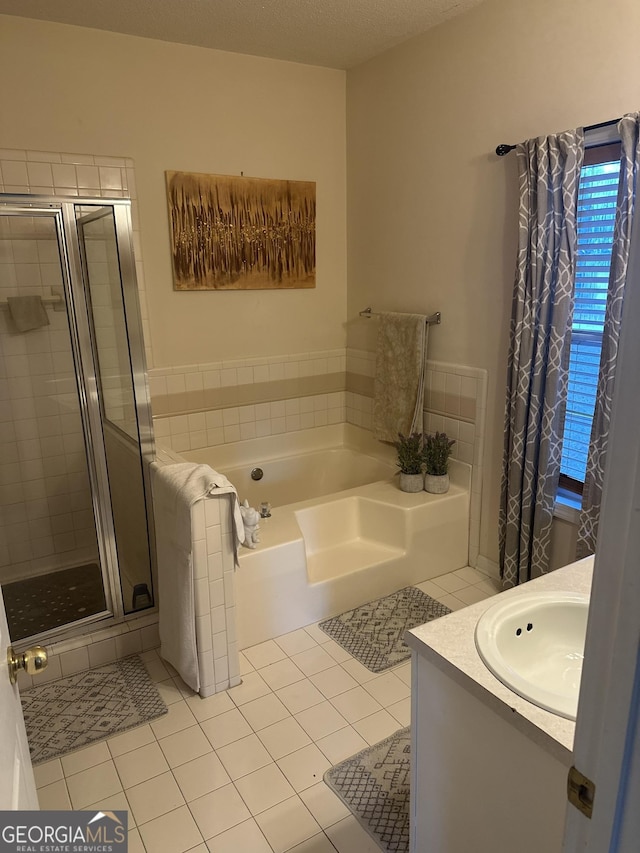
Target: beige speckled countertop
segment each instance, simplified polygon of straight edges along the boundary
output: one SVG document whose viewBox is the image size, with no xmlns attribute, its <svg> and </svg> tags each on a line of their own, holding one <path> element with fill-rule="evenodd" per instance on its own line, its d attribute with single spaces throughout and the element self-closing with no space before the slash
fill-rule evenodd
<svg viewBox="0 0 640 853">
<path fill-rule="evenodd" d="M 483 663 L 476 649 L 474 637 L 475 626 L 481 615 L 498 599 L 494 596 L 407 632 L 406 641 L 414 650 L 491 708 L 498 714 L 556 757 L 560 761 L 567 763 L 572 753 L 575 726 L 574 722 L 544 710 L 517 695 L 499 681 Z M 500 596 L 516 596 L 531 592 L 554 591 L 590 592 L 593 568 L 593 557 L 588 557 L 521 586 L 504 592 Z"/>
</svg>

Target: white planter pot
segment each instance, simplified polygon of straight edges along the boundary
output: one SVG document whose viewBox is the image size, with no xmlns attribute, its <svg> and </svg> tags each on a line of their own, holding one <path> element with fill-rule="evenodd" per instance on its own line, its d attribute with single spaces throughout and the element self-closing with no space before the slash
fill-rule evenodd
<svg viewBox="0 0 640 853">
<path fill-rule="evenodd" d="M 424 478 L 422 474 L 407 474 L 400 471 L 400 489 L 405 492 L 414 493 L 421 492 L 424 488 Z"/>
<path fill-rule="evenodd" d="M 424 480 L 424 490 L 430 493 L 437 494 L 443 494 L 449 491 L 450 485 L 449 474 L 439 475 L 426 474 Z"/>
</svg>

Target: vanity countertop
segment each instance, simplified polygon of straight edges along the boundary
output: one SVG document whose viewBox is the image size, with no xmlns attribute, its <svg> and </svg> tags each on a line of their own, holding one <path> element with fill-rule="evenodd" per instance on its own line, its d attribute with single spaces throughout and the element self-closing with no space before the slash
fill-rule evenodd
<svg viewBox="0 0 640 853">
<path fill-rule="evenodd" d="M 474 635 L 476 624 L 481 615 L 496 602 L 496 596 L 487 599 L 415 628 L 407 633 L 406 640 L 410 647 L 509 722 L 565 764 L 572 754 L 575 726 L 574 722 L 542 709 L 519 696 L 500 682 L 483 663 L 476 649 Z M 552 591 L 590 593 L 593 569 L 593 557 L 588 557 L 503 593 L 499 596 L 518 596 L 524 593 Z"/>
</svg>

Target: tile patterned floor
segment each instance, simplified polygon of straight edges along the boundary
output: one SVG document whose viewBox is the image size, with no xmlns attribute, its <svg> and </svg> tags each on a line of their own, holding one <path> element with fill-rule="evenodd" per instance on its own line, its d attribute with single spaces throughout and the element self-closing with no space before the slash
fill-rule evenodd
<svg viewBox="0 0 640 853">
<path fill-rule="evenodd" d="M 327 767 L 384 738 L 410 723 L 410 662 L 378 675 L 371 673 L 314 625 L 248 649 L 242 654 L 243 684 L 204 700 L 191 692 L 154 650 L 141 655 L 170 710 L 166 717 L 35 768 L 41 809 L 128 809 L 131 853 L 371 853 L 380 850 L 321 778 Z M 472 568 L 464 568 L 419 585 L 423 591 L 455 610 L 497 593 L 497 583 Z"/>
</svg>

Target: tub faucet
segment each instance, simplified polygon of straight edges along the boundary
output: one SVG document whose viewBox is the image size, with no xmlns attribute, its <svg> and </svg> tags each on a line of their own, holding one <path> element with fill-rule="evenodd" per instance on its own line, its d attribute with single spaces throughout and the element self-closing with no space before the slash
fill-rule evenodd
<svg viewBox="0 0 640 853">
<path fill-rule="evenodd" d="M 260 504 L 260 516 L 263 518 L 267 518 L 271 517 L 271 507 L 269 502 L 265 501 Z"/>
</svg>

